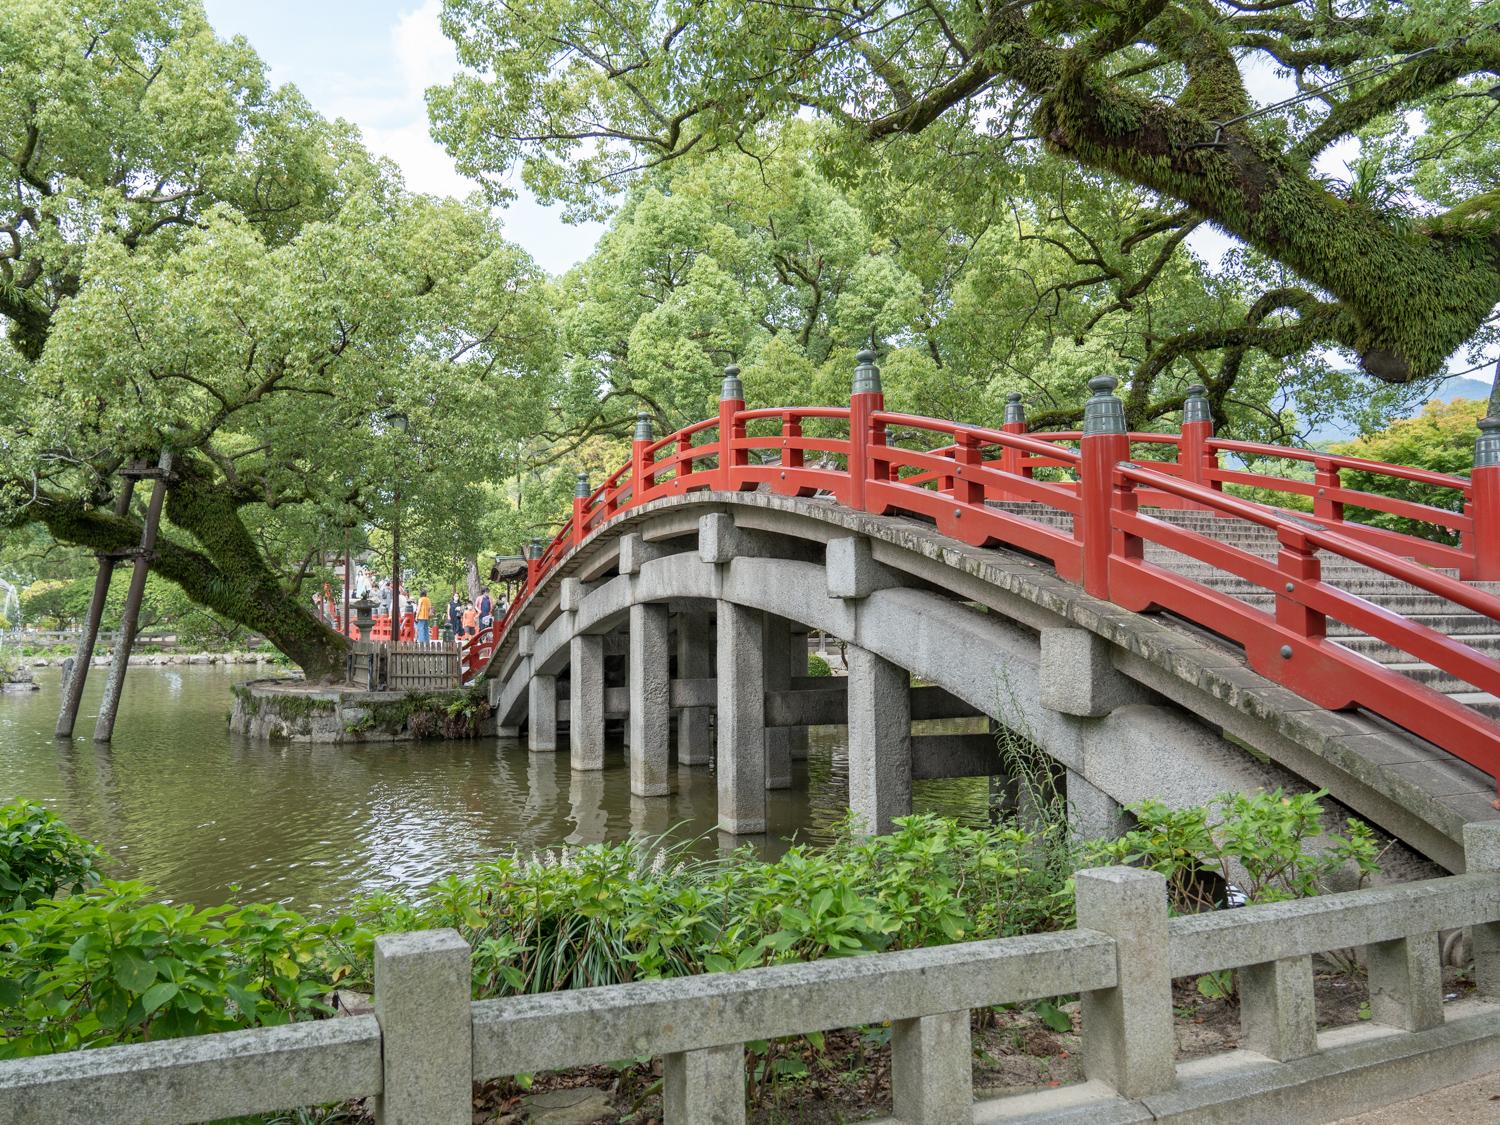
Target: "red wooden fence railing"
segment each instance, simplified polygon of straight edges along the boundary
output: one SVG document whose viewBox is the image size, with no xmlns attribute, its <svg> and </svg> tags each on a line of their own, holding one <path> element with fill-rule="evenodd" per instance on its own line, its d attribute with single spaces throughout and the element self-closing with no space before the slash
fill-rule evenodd
<svg viewBox="0 0 1500 1125">
<path fill-rule="evenodd" d="M 1006 545 L 1048 560 L 1060 575 L 1128 609 L 1167 609 L 1243 645 L 1251 667 L 1323 707 L 1364 707 L 1500 778 L 1500 726 L 1464 704 L 1325 639 L 1325 619 L 1338 619 L 1490 695 L 1500 697 L 1500 660 L 1321 580 L 1318 552 L 1361 564 L 1500 623 L 1500 599 L 1465 581 L 1500 579 L 1500 419 L 1482 420 L 1473 474 L 1462 477 L 1315 451 L 1215 438 L 1203 387 L 1190 387 L 1180 434 L 1127 432 L 1112 378 L 1093 379 L 1082 431 L 1027 433 L 1019 397 L 1012 394 L 1000 429 L 886 411 L 873 352 L 860 353 L 849 406 L 746 409 L 738 369 L 727 368 L 718 415 L 656 440 L 647 415 L 640 414 L 629 461 L 592 490 L 580 475 L 571 517 L 548 545 L 532 541 L 525 586 L 504 618 L 466 643 L 461 660 L 466 683 L 483 673 L 504 635 L 549 573 L 590 535 L 621 513 L 663 497 L 695 491 L 768 491 L 791 496 L 822 494 L 872 515 L 899 512 L 930 518 L 944 534 L 976 546 Z M 1275 563 L 1142 511 L 1143 507 L 1193 509 L 1270 528 L 1281 544 Z M 1159 544 L 1273 593 L 1274 610 L 1260 610 L 1184 575 L 1145 562 L 1143 543 Z M 1450 490 L 1461 512 L 1348 488 L 1341 475 L 1353 471 Z M 1456 533 L 1456 546 L 1348 520 L 1349 506 L 1396 516 Z M 1226 494 L 1225 486 L 1253 486 L 1265 493 L 1311 499 L 1312 512 L 1290 511 Z M 994 505 L 994 501 L 1030 501 L 1071 517 L 1071 532 Z M 1257 458 L 1311 465 L 1313 480 L 1251 469 Z M 1432 568 L 1454 569 L 1457 580 Z"/>
</svg>

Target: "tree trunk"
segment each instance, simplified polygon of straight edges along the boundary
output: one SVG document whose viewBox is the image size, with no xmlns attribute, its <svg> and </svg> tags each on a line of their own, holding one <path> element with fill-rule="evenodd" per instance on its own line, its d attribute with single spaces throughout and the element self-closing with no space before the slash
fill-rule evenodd
<svg viewBox="0 0 1500 1125">
<path fill-rule="evenodd" d="M 342 679 L 347 641 L 315 616 L 300 598 L 287 596 L 240 518 L 236 500 L 199 462 L 184 456 L 168 490 L 165 513 L 167 523 L 192 535 L 202 549 L 197 551 L 165 536 L 159 537 L 151 570 L 178 584 L 192 600 L 265 637 L 302 669 L 309 681 L 334 682 Z M 41 520 L 58 540 L 98 550 L 115 550 L 135 546 L 140 540 L 140 522 L 132 517 L 117 517 L 72 498 L 47 497 L 28 511 Z"/>
</svg>

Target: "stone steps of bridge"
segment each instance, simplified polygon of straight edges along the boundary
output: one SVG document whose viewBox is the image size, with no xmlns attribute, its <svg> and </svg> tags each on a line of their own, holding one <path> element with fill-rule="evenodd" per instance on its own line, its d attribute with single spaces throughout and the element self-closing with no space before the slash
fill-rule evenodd
<svg viewBox="0 0 1500 1125">
<path fill-rule="evenodd" d="M 1500 658 L 1500 625 L 1488 616 L 1463 610 L 1452 602 L 1378 570 L 1320 551 L 1322 579 L 1339 588 L 1462 642 L 1487 656 Z M 1441 692 L 1487 716 L 1500 721 L 1500 698 L 1473 690 L 1473 686 L 1430 664 L 1415 661 L 1400 649 L 1344 623 L 1330 619 L 1327 628 L 1329 639 L 1410 679 Z M 1146 560 L 1268 613 L 1275 610 L 1276 594 L 1266 588 L 1167 547 L 1147 541 L 1143 552 Z M 1274 559 L 1281 546 L 1275 532 L 1259 525 L 1198 512 L 1142 507 L 1148 515 L 1266 559 Z M 1072 533 L 1072 516 L 1038 504 L 1026 502 L 996 502 L 993 506 L 1026 519 Z M 1470 582 L 1473 587 L 1500 594 L 1500 582 Z M 1440 569 L 1436 572 L 1456 578 L 1456 570 Z"/>
</svg>

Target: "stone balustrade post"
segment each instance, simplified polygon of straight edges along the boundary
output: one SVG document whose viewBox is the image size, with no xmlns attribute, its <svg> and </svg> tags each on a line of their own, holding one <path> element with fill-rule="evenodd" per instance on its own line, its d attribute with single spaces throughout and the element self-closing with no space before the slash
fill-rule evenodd
<svg viewBox="0 0 1500 1125">
<path fill-rule="evenodd" d="M 1317 1053 L 1316 1013 L 1311 956 L 1295 956 L 1240 969 L 1238 978 L 1241 1012 L 1241 1046 L 1278 1061 L 1288 1061 Z"/>
<path fill-rule="evenodd" d="M 663 1057 L 663 1095 L 664 1125 L 743 1125 L 746 1120 L 744 1047 L 740 1044 L 729 1045 L 668 1054 Z"/>
<path fill-rule="evenodd" d="M 1500 921 L 1474 925 L 1472 932 L 1472 943 L 1475 968 L 1475 982 L 1480 995 L 1490 998 L 1500 997 Z M 1484 821 L 1464 825 L 1463 833 L 1465 868 L 1467 873 L 1500 873 L 1500 821 Z"/>
<path fill-rule="evenodd" d="M 1443 1023 L 1440 951 L 1437 932 L 1368 944 L 1367 957 L 1370 1012 L 1372 1022 L 1409 1031 L 1421 1031 L 1439 1026 Z"/>
<path fill-rule="evenodd" d="M 1168 956 L 1168 904 L 1165 880 L 1160 874 L 1119 866 L 1079 871 L 1074 879 L 1078 928 L 1107 934 L 1115 940 L 1118 979 L 1115 987 L 1083 993 L 1081 1009 L 1085 1077 L 1102 1082 L 1126 1098 L 1137 1098 L 1169 1089 L 1176 1083 L 1175 1038 Z"/>
<path fill-rule="evenodd" d="M 472 1082 L 471 949 L 455 930 L 440 930 L 380 935 L 374 942 L 374 1013 L 381 1029 L 383 1078 L 381 1095 L 374 1101 L 377 1125 L 470 1125 L 472 1118 Z"/>
<path fill-rule="evenodd" d="M 894 1115 L 903 1125 L 943 1125 L 970 1120 L 973 1110 L 970 1011 L 960 1011 L 893 1021 L 891 1075 Z"/>
</svg>

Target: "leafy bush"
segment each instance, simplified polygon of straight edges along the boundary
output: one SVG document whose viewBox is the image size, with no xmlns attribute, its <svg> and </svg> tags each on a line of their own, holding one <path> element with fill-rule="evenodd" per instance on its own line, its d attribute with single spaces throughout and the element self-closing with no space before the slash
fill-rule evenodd
<svg viewBox="0 0 1500 1125">
<path fill-rule="evenodd" d="M 1327 791 L 1287 795 L 1279 789 L 1268 793 L 1224 795 L 1207 806 L 1173 810 L 1154 800 L 1130 806 L 1138 826 L 1117 841 L 1094 845 L 1094 859 L 1125 863 L 1161 872 L 1167 879 L 1175 910 L 1193 912 L 1222 905 L 1222 892 L 1229 884 L 1244 881 L 1240 888 L 1249 904 L 1315 896 L 1327 892 L 1330 877 L 1353 866 L 1361 882 L 1378 871 L 1378 853 L 1373 832 L 1359 820 L 1347 820 L 1344 834 L 1325 834 L 1320 801 Z M 1310 845 L 1321 837 L 1326 843 L 1321 849 Z"/>
<path fill-rule="evenodd" d="M 100 879 L 95 865 L 105 857 L 96 846 L 72 833 L 63 822 L 47 809 L 30 801 L 18 800 L 0 806 L 0 902 L 13 910 L 22 910 L 39 900 L 78 892 L 94 885 Z"/>
<path fill-rule="evenodd" d="M 328 1011 L 322 1000 L 332 985 L 313 970 L 352 921 L 315 926 L 293 912 L 276 906 L 203 908 L 151 901 L 152 890 L 141 883 L 108 881 L 62 900 L 42 900 L 29 909 L 0 916 L 0 944 L 7 952 L 0 970 L 0 1057 L 13 1057 L 282 1023 Z"/>
<path fill-rule="evenodd" d="M 825 658 L 815 653 L 809 655 L 807 676 L 818 678 L 832 676 L 831 667 Z"/>
</svg>

